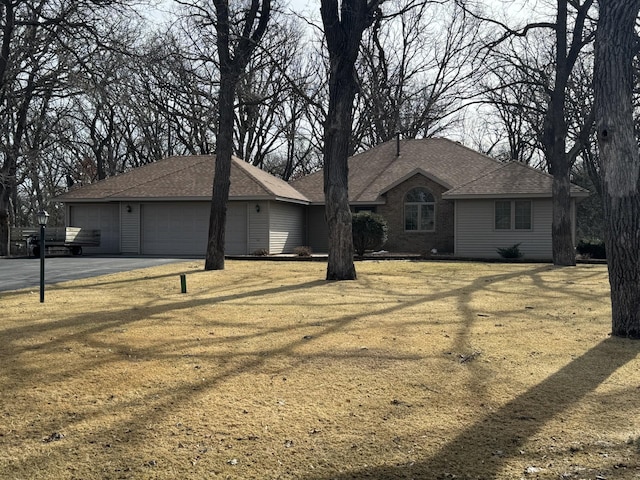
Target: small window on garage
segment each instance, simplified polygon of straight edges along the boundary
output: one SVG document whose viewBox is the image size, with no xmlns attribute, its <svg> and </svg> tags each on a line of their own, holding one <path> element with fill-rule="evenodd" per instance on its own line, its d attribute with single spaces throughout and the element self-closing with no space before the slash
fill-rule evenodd
<svg viewBox="0 0 640 480">
<path fill-rule="evenodd" d="M 406 231 L 435 231 L 435 200 L 433 194 L 427 189 L 422 187 L 418 187 L 411 190 L 406 194 L 404 206 L 405 228 Z"/>
</svg>

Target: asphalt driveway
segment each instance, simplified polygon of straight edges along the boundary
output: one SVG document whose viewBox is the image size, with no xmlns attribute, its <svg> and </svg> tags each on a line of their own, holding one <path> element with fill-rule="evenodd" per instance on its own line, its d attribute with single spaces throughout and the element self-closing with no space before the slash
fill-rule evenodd
<svg viewBox="0 0 640 480">
<path fill-rule="evenodd" d="M 107 257 L 62 256 L 46 258 L 45 265 L 45 284 L 51 284 L 71 280 L 149 267 L 188 260 L 186 259 Z M 1 258 L 0 263 L 0 291 L 14 290 L 32 287 L 39 287 L 40 279 L 40 260 L 36 258 Z"/>
</svg>

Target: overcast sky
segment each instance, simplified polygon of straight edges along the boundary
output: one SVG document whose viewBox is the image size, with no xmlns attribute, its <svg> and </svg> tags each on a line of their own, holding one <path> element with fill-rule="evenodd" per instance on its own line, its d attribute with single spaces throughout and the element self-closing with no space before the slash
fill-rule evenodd
<svg viewBox="0 0 640 480">
<path fill-rule="evenodd" d="M 319 11 L 320 5 L 320 0 L 289 0 L 289 8 L 297 13 L 300 13 L 311 9 Z"/>
<path fill-rule="evenodd" d="M 140 12 L 152 21 L 159 22 L 171 15 L 167 13 L 177 6 L 172 0 L 159 0 L 154 7 L 153 3 L 141 8 Z M 310 11 L 319 15 L 320 4 L 320 0 L 283 0 L 282 4 L 287 5 L 287 8 L 297 13 L 304 13 Z"/>
</svg>

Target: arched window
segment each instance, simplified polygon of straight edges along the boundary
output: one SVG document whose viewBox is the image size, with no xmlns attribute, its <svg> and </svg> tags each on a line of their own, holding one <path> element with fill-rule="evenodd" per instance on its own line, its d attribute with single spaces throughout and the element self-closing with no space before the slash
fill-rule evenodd
<svg viewBox="0 0 640 480">
<path fill-rule="evenodd" d="M 426 188 L 419 187 L 411 189 L 406 195 L 404 204 L 405 231 L 435 231 L 435 200 L 433 194 Z"/>
</svg>

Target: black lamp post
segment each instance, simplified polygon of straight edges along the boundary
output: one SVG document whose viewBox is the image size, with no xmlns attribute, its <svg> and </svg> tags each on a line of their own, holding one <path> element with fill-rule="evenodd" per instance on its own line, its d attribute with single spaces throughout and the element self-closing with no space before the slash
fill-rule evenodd
<svg viewBox="0 0 640 480">
<path fill-rule="evenodd" d="M 45 287 L 44 283 L 45 273 L 45 228 L 48 221 L 49 215 L 46 211 L 40 210 L 36 215 L 37 221 L 40 226 L 40 240 L 39 244 L 40 248 L 40 303 L 44 303 L 44 297 Z"/>
</svg>

